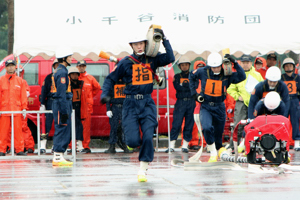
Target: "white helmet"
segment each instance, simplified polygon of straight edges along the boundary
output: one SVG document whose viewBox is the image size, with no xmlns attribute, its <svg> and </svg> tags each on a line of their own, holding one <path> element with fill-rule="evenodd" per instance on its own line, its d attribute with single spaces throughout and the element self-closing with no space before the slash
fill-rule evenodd
<svg viewBox="0 0 300 200">
<path fill-rule="evenodd" d="M 281 73 L 280 69 L 276 66 L 273 66 L 269 68 L 266 73 L 266 76 L 265 76 L 267 80 L 274 81 L 279 81 L 281 78 Z"/>
<path fill-rule="evenodd" d="M 186 56 L 181 56 L 178 62 L 178 66 L 179 65 L 183 63 L 187 63 L 191 64 L 191 63 L 188 57 Z"/>
<path fill-rule="evenodd" d="M 277 92 L 273 91 L 271 92 L 269 92 L 266 96 L 264 100 L 264 105 L 270 110 L 275 110 L 280 104 L 280 100 L 281 102 L 280 96 Z"/>
<path fill-rule="evenodd" d="M 68 74 L 75 73 L 81 74 L 80 73 L 77 67 L 70 67 L 68 70 Z"/>
<path fill-rule="evenodd" d="M 139 34 L 134 36 L 130 39 L 129 40 L 129 44 L 140 42 L 145 41 L 147 41 L 146 34 Z"/>
<path fill-rule="evenodd" d="M 282 65 L 283 68 L 285 64 L 293 64 L 295 68 L 295 63 L 293 59 L 291 58 L 285 58 Z"/>
<path fill-rule="evenodd" d="M 64 46 L 63 47 L 59 47 L 56 52 L 56 58 L 58 59 L 67 57 L 73 55 L 73 50 L 72 52 L 71 48 Z"/>
<path fill-rule="evenodd" d="M 217 67 L 221 66 L 222 62 L 222 56 L 218 53 L 211 53 L 208 57 L 207 61 L 207 65 L 211 67 Z"/>
</svg>

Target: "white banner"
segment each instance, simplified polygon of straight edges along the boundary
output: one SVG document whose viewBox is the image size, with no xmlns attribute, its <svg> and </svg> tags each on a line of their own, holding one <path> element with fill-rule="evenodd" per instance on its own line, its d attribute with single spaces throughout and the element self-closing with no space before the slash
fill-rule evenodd
<svg viewBox="0 0 300 200">
<path fill-rule="evenodd" d="M 118 57 L 131 54 L 132 50 L 128 44 L 130 38 L 142 30 L 146 33 L 151 24 L 161 25 L 165 34 L 170 41 L 175 54 L 186 54 L 192 59 L 198 56 L 205 58 L 212 52 L 220 52 L 225 48 L 229 48 L 232 54 L 239 56 L 245 53 L 255 56 L 259 53 L 264 54 L 274 51 L 281 54 L 291 50 L 300 54 L 300 37 L 296 30 L 299 25 L 299 10 L 300 1 L 296 0 L 226 0 L 187 0 L 183 1 L 177 0 L 168 1 L 164 0 L 152 0 L 148 1 L 140 0 L 113 0 L 109 1 L 97 0 L 87 0 L 83 1 L 75 0 L 15 0 L 14 55 L 20 55 L 33 56 L 40 55 L 47 59 L 54 56 L 58 46 L 67 45 L 73 48 L 75 59 L 90 58 L 98 61 L 98 55 L 101 50 L 112 54 Z M 161 51 L 165 50 L 161 46 Z"/>
</svg>

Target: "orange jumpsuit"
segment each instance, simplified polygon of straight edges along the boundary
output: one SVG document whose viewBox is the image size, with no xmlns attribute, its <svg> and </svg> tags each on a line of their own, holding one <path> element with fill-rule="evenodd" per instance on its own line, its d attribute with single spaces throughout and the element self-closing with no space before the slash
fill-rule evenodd
<svg viewBox="0 0 300 200">
<path fill-rule="evenodd" d="M 15 75 L 17 74 L 10 75 L 6 73 L 4 76 L 0 77 L 0 111 L 21 111 L 27 108 L 27 102 L 26 87 L 24 86 L 23 79 Z M 0 152 L 5 153 L 6 151 L 9 134 L 11 127 L 11 114 L 2 114 L 0 118 Z M 14 144 L 16 153 L 23 152 L 24 150 L 24 141 L 22 131 L 22 114 L 14 114 Z"/>
<path fill-rule="evenodd" d="M 86 120 L 82 120 L 83 128 L 83 140 L 82 145 L 83 143 L 83 148 L 88 148 L 89 150 L 90 137 L 91 117 L 91 115 L 93 111 L 93 97 L 99 92 L 101 88 L 100 85 L 95 78 L 91 75 L 87 74 L 87 72 L 83 72 L 85 73 L 80 73 L 79 80 L 85 81 L 84 82 L 84 89 L 82 90 L 83 96 L 87 97 L 86 99 L 86 103 L 87 104 L 83 105 L 85 103 L 80 104 L 84 107 L 80 108 L 82 109 L 86 108 L 88 111 L 87 115 L 85 119 Z"/>
<path fill-rule="evenodd" d="M 24 146 L 26 150 L 30 149 L 34 150 L 35 143 L 30 130 L 27 123 L 27 115 L 26 118 L 22 118 L 22 129 L 24 140 Z M 29 94 L 30 90 L 30 89 L 26 80 L 23 79 L 24 84 L 26 88 L 26 90 Z"/>
<path fill-rule="evenodd" d="M 22 130 L 24 141 L 24 146 L 26 150 L 30 149 L 34 150 L 35 143 L 33 138 L 32 135 L 31 131 L 28 126 L 27 121 L 27 115 L 26 118 L 22 117 Z M 30 89 L 26 80 L 23 79 L 24 86 L 26 87 L 26 92 L 30 92 Z M 8 138 L 8 143 L 7 145 L 10 149 L 11 143 L 11 136 L 10 134 Z"/>
</svg>

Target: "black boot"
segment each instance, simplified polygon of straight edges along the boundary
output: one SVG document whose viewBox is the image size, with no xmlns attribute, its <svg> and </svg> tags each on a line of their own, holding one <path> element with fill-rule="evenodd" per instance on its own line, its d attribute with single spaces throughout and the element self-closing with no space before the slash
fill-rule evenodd
<svg viewBox="0 0 300 200">
<path fill-rule="evenodd" d="M 110 144 L 110 145 L 109 149 L 104 151 L 104 153 L 116 153 L 115 146 L 115 144 Z"/>
</svg>

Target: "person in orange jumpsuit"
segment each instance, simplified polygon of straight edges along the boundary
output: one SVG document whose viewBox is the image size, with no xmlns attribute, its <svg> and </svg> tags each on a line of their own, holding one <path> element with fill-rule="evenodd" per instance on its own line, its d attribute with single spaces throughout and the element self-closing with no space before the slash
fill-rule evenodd
<svg viewBox="0 0 300 200">
<path fill-rule="evenodd" d="M 22 118 L 22 130 L 24 141 L 24 152 L 30 153 L 34 153 L 34 148 L 35 144 L 31 131 L 28 126 L 27 121 L 27 116 L 24 118 Z M 30 95 L 30 89 L 27 82 L 24 78 L 24 73 L 25 71 L 22 65 L 20 65 L 18 66 L 20 67 L 16 66 L 16 74 L 23 79 L 24 85 L 26 87 L 26 91 L 27 99 Z M 10 150 L 11 142 L 11 137 L 8 137 L 8 147 Z"/>
<path fill-rule="evenodd" d="M 91 119 L 91 115 L 93 112 L 93 97 L 97 95 L 101 88 L 100 85 L 94 77 L 86 72 L 86 61 L 82 60 L 77 63 L 77 67 L 80 73 L 79 79 L 77 80 L 84 81 L 84 85 L 83 87 L 87 89 L 84 91 L 87 98 L 86 101 L 87 103 L 88 113 L 85 119 L 86 120 L 82 120 L 83 128 L 83 140 L 82 144 L 84 149 L 79 152 L 86 153 L 91 153 L 90 146 L 89 148 L 90 138 L 90 133 Z"/>
<path fill-rule="evenodd" d="M 15 75 L 16 66 L 16 62 L 12 59 L 8 59 L 5 63 L 6 74 L 0 78 L 0 111 L 26 111 L 27 105 L 27 101 L 26 88 L 24 84 L 23 79 Z M 11 126 L 11 114 L 1 114 L 0 121 L 0 156 L 5 156 L 9 134 Z M 22 132 L 22 118 L 21 114 L 14 114 L 14 144 L 17 155 L 28 155 L 22 151 L 24 151 L 24 140 Z M 25 113 L 23 113 L 23 117 L 27 117 Z"/>
</svg>

